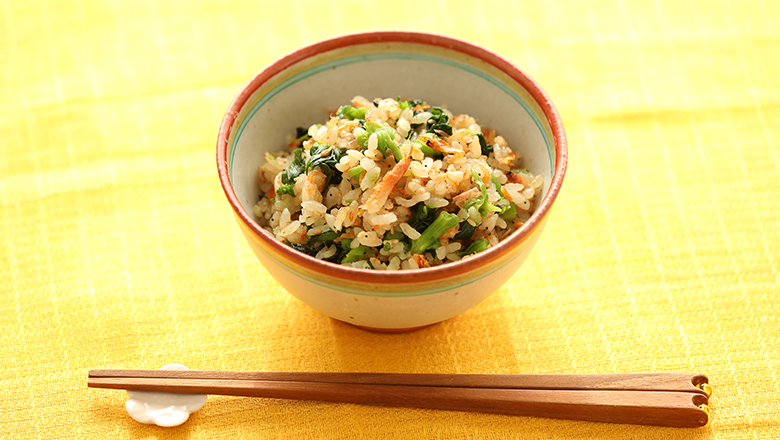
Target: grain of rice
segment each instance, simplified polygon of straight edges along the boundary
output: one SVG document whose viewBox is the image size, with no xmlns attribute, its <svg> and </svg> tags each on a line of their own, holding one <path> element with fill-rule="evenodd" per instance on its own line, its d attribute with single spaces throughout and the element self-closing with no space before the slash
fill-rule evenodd
<svg viewBox="0 0 780 440">
<path fill-rule="evenodd" d="M 292 234 L 297 231 L 301 224 L 299 221 L 295 220 L 295 221 L 290 222 L 287 226 L 282 229 L 280 233 L 281 236 L 286 238 L 290 236 Z"/>
<path fill-rule="evenodd" d="M 380 226 L 389 225 L 395 222 L 398 219 L 394 213 L 386 213 L 388 214 L 377 215 L 371 216 L 368 220 L 371 225 L 375 227 Z"/>
<path fill-rule="evenodd" d="M 315 258 L 322 259 L 327 259 L 335 255 L 337 251 L 337 249 L 335 245 L 329 245 L 331 246 L 326 246 L 321 249 L 320 250 L 315 256 Z"/>
<path fill-rule="evenodd" d="M 376 150 L 378 147 L 378 135 L 375 133 L 373 133 L 369 136 L 368 141 L 368 149 L 369 151 Z"/>
<path fill-rule="evenodd" d="M 377 167 L 377 165 L 375 161 L 370 159 L 366 157 L 365 157 L 360 160 L 360 165 L 365 171 L 369 171 L 376 167 Z"/>
<path fill-rule="evenodd" d="M 498 216 L 495 212 L 491 212 L 491 213 L 487 215 L 481 223 L 479 228 L 483 228 L 487 231 L 492 231 L 495 227 Z"/>
<path fill-rule="evenodd" d="M 311 211 L 320 215 L 324 215 L 327 211 L 327 207 L 323 204 L 319 202 L 313 201 L 304 201 L 301 203 L 302 209 Z"/>
<path fill-rule="evenodd" d="M 444 198 L 432 197 L 425 201 L 426 206 L 430 208 L 442 208 L 448 206 L 450 202 Z"/>
<path fill-rule="evenodd" d="M 468 210 L 468 218 L 474 222 L 476 224 L 480 224 L 482 221 L 482 216 L 479 212 L 475 207 L 470 207 Z"/>
<path fill-rule="evenodd" d="M 429 177 L 429 174 L 425 169 L 419 162 L 415 162 L 410 168 L 411 171 L 414 176 L 415 177 L 419 178 L 424 179 Z"/>
<path fill-rule="evenodd" d="M 372 188 L 379 178 L 380 172 L 381 171 L 379 167 L 375 167 L 367 171 L 362 179 L 360 184 L 360 188 L 364 191 L 369 190 L 367 189 Z"/>
<path fill-rule="evenodd" d="M 416 115 L 411 119 L 411 123 L 414 124 L 420 124 L 424 123 L 429 119 L 432 117 L 432 113 L 428 112 L 421 112 Z"/>
<path fill-rule="evenodd" d="M 358 242 L 362 245 L 369 246 L 373 247 L 382 245 L 382 241 L 375 231 L 363 231 L 358 233 L 356 238 Z"/>
<path fill-rule="evenodd" d="M 400 269 L 401 261 L 399 257 L 395 256 L 393 256 L 390 260 L 386 268 L 386 270 L 398 270 Z"/>
<path fill-rule="evenodd" d="M 524 211 L 526 211 L 530 210 L 532 206 L 530 202 L 521 195 L 522 199 L 521 203 L 518 206 L 518 208 Z"/>
<path fill-rule="evenodd" d="M 338 231 L 342 228 L 337 228 L 335 222 L 336 217 L 332 214 L 328 213 L 324 217 L 330 230 L 334 231 Z"/>
<path fill-rule="evenodd" d="M 402 232 L 408 237 L 412 240 L 414 240 L 418 239 L 421 235 L 417 230 L 412 227 L 407 223 L 404 222 L 399 225 Z"/>
<path fill-rule="evenodd" d="M 417 262 L 414 258 L 410 258 L 410 259 L 405 260 L 402 265 L 403 269 L 419 269 L 419 266 Z"/>
<path fill-rule="evenodd" d="M 435 249 L 436 257 L 437 259 L 442 260 L 446 257 L 447 253 L 446 246 L 441 246 Z"/>
<path fill-rule="evenodd" d="M 340 192 L 338 188 L 339 187 L 331 186 L 327 191 L 324 201 L 325 206 L 329 209 L 338 203 L 340 199 Z"/>
</svg>

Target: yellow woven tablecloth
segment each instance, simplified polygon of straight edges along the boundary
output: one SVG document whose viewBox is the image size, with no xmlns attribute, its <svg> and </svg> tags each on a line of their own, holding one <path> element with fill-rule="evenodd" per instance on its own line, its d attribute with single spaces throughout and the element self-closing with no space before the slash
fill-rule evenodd
<svg viewBox="0 0 780 440">
<path fill-rule="evenodd" d="M 437 439 L 593 438 L 720 439 L 779 438 L 780 243 L 780 1 L 744 1 L 447 2 L 253 1 L 0 1 L 0 439 L 57 438 L 94 439 L 148 438 Z M 290 297 L 261 267 L 240 235 L 217 179 L 214 144 L 223 113 L 240 87 L 268 62 L 302 45 L 345 32 L 374 28 L 404 28 L 439 32 L 467 39 L 503 54 L 533 75 L 555 101 L 567 129 L 571 160 L 564 187 L 543 237 L 519 273 L 495 295 L 461 316 L 414 333 L 389 335 L 365 332 L 327 318 Z M 89 368 L 155 368 L 177 361 L 195 369 L 474 373 L 572 373 L 692 371 L 708 374 L 714 389 L 711 423 L 700 429 L 659 428 L 455 412 L 215 396 L 181 427 L 168 429 L 135 423 L 124 411 L 125 392 L 86 388 Z"/>
</svg>

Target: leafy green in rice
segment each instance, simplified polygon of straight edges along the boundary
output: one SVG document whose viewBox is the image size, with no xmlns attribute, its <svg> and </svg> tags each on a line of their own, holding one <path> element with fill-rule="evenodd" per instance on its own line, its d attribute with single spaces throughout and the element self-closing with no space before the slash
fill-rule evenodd
<svg viewBox="0 0 780 440">
<path fill-rule="evenodd" d="M 346 105 L 339 108 L 337 112 L 337 116 L 343 119 L 351 120 L 360 119 L 365 119 L 366 109 L 359 109 L 350 105 Z"/>
<path fill-rule="evenodd" d="M 438 215 L 434 221 L 427 227 L 418 239 L 412 241 L 412 244 L 410 252 L 413 254 L 421 254 L 427 250 L 434 248 L 439 242 L 439 238 L 446 232 L 457 225 L 458 225 L 458 217 L 454 214 L 443 211 L 438 214 Z"/>
<path fill-rule="evenodd" d="M 297 251 L 313 256 L 316 254 L 316 251 L 309 247 L 298 243 L 290 243 L 288 242 L 287 244 Z"/>
<path fill-rule="evenodd" d="M 313 242 L 332 243 L 340 235 L 334 231 L 327 231 L 320 234 L 313 236 L 308 240 Z"/>
<path fill-rule="evenodd" d="M 403 110 L 408 109 L 406 108 L 414 109 L 414 107 L 418 106 L 422 106 L 426 105 L 425 101 L 417 99 L 402 101 L 400 97 L 399 97 L 395 100 L 399 103 L 399 107 Z"/>
<path fill-rule="evenodd" d="M 344 151 L 326 144 L 316 143 L 312 146 L 309 154 L 310 158 L 306 163 L 304 172 L 308 173 L 313 169 L 317 167 L 328 177 L 328 183 L 339 183 L 342 178 L 342 173 L 335 171 L 334 167 L 339 161 Z"/>
<path fill-rule="evenodd" d="M 457 253 L 461 256 L 469 255 L 483 251 L 489 248 L 489 244 L 488 240 L 483 238 L 475 241 L 470 244 L 465 250 L 459 252 Z"/>
<path fill-rule="evenodd" d="M 493 151 L 493 146 L 488 144 L 487 143 L 484 134 L 480 133 L 477 133 L 476 135 L 479 141 L 482 154 L 482 155 L 487 156 L 489 156 Z"/>
<path fill-rule="evenodd" d="M 466 209 L 476 208 L 483 217 L 487 215 L 490 212 L 499 212 L 502 210 L 488 201 L 487 187 L 480 176 L 476 171 L 471 171 L 474 182 L 481 191 L 480 195 L 467 201 L 465 205 Z"/>
<path fill-rule="evenodd" d="M 390 149 L 396 160 L 400 161 L 403 157 L 398 145 L 394 140 L 395 134 L 394 130 L 390 127 L 382 126 L 376 123 L 370 122 L 366 122 L 363 127 L 365 132 L 358 135 L 357 138 L 359 144 L 364 150 L 368 147 L 369 139 L 372 134 L 376 134 L 377 138 L 377 149 L 384 154 Z"/>
<path fill-rule="evenodd" d="M 407 237 L 401 232 L 399 231 L 392 231 L 385 234 L 384 239 L 385 240 L 403 240 Z"/>
<path fill-rule="evenodd" d="M 443 153 L 435 150 L 434 149 L 429 147 L 424 143 L 418 140 L 417 143 L 418 147 L 425 155 L 433 157 L 438 159 L 443 157 Z"/>
<path fill-rule="evenodd" d="M 425 231 L 435 220 L 437 216 L 437 210 L 429 207 L 423 202 L 419 202 L 411 208 L 411 216 L 407 223 L 419 232 Z"/>
<path fill-rule="evenodd" d="M 360 245 L 353 249 L 349 250 L 341 261 L 341 265 L 347 265 L 365 259 L 367 255 L 373 254 L 374 252 L 372 249 L 364 245 Z"/>
<path fill-rule="evenodd" d="M 515 205 L 513 203 L 509 202 L 499 207 L 499 215 L 505 220 L 512 221 L 517 217 L 517 213 Z M 502 200 L 507 198 L 503 195 L 501 184 L 498 180 L 498 178 L 491 174 L 491 182 L 495 187 Z"/>
<path fill-rule="evenodd" d="M 476 227 L 467 221 L 463 221 L 459 223 L 459 230 L 457 234 L 453 238 L 456 240 L 465 241 L 471 239 L 476 229 Z"/>
<path fill-rule="evenodd" d="M 294 189 L 295 179 L 304 172 L 306 167 L 303 157 L 303 148 L 296 148 L 293 153 L 294 156 L 293 160 L 286 170 L 282 174 L 281 181 L 282 185 L 276 191 L 277 194 L 283 194 L 294 195 Z"/>
<path fill-rule="evenodd" d="M 448 135 L 453 135 L 453 127 L 449 123 L 449 117 L 441 108 L 437 107 L 432 107 L 430 111 L 433 115 L 427 122 L 428 125 L 427 128 L 430 132 L 435 132 L 440 131 L 445 133 Z"/>
</svg>

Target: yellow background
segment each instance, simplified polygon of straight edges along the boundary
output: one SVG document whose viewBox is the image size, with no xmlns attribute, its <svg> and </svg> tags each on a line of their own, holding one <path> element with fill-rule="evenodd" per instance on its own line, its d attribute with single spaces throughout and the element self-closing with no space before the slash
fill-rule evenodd
<svg viewBox="0 0 780 440">
<path fill-rule="evenodd" d="M 51 438 L 106 439 L 296 438 L 307 439 L 488 439 L 545 438 L 747 439 L 780 437 L 778 358 L 780 299 L 780 1 L 689 0 L 560 2 L 476 2 L 432 0 L 412 2 L 290 1 L 0 1 L 0 437 L 4 439 Z M 541 240 L 517 275 L 495 295 L 461 316 L 415 333 L 392 335 L 368 333 L 327 318 L 290 297 L 261 267 L 240 234 L 216 177 L 215 144 L 221 116 L 240 87 L 268 62 L 302 45 L 345 32 L 376 28 L 405 28 L 439 32 L 464 38 L 503 54 L 537 79 L 556 103 L 567 130 L 571 160 L 564 186 Z M 472 373 L 568 373 L 692 371 L 708 374 L 714 389 L 711 423 L 700 429 L 659 428 L 466 413 L 214 396 L 180 428 L 167 429 L 139 424 L 124 413 L 125 392 L 86 388 L 88 368 L 155 368 L 177 361 L 195 369 Z"/>
</svg>

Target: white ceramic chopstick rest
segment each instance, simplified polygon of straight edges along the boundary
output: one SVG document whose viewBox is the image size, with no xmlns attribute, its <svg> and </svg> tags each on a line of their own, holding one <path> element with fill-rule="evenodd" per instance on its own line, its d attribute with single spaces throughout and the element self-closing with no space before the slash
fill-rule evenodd
<svg viewBox="0 0 780 440">
<path fill-rule="evenodd" d="M 207 400 L 207 395 L 201 394 L 184 394 L 141 391 L 127 391 L 130 397 L 125 404 L 128 413 L 133 419 L 146 424 L 154 424 L 164 427 L 171 427 L 181 425 L 188 419 L 189 415 L 201 408 Z M 186 366 L 174 363 L 163 366 L 160 370 L 189 370 Z"/>
</svg>

